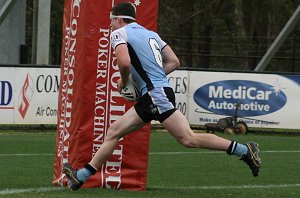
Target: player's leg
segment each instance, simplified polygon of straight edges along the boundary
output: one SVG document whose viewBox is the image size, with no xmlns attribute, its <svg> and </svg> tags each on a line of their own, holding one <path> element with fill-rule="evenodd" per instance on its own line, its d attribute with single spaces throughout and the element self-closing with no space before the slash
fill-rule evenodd
<svg viewBox="0 0 300 198">
<path fill-rule="evenodd" d="M 187 120 L 183 114 L 177 110 L 172 114 L 165 120 L 162 123 L 164 126 L 177 141 L 187 147 L 198 148 L 202 148 L 209 149 L 226 151 L 228 154 L 237 156 L 246 163 L 250 168 L 252 172 L 253 176 L 257 177 L 260 168 L 261 160 L 258 155 L 259 150 L 258 147 L 258 143 L 252 142 L 246 144 L 242 144 L 219 137 L 213 134 L 205 133 L 194 133 L 191 129 Z"/>
<path fill-rule="evenodd" d="M 73 170 L 70 164 L 64 164 L 63 171 L 68 178 L 69 182 L 69 188 L 73 190 L 79 189 L 83 184 L 91 175 L 95 174 L 98 168 L 102 166 L 102 165 L 112 154 L 114 150 L 118 143 L 119 139 L 127 134 L 132 132 L 144 126 L 143 120 L 138 116 L 134 107 L 132 107 L 119 119 L 113 123 L 107 131 L 107 135 L 104 142 L 98 150 L 90 162 L 84 166 L 84 168 L 77 170 Z"/>
<path fill-rule="evenodd" d="M 144 126 L 145 123 L 143 121 L 138 115 L 134 107 L 132 107 L 119 119 L 114 122 L 109 128 L 107 131 L 107 135 L 104 142 L 92 159 L 89 164 L 98 169 L 111 155 L 113 153 L 114 149 L 117 145 L 119 140 L 120 139 L 127 134 L 137 130 Z"/>
<path fill-rule="evenodd" d="M 220 150 L 227 151 L 231 143 L 231 141 L 225 139 L 209 133 L 195 133 L 192 131 L 188 122 L 184 115 L 178 110 L 176 110 L 172 115 L 165 120 L 162 124 L 177 141 L 187 147 L 203 148 L 207 149 Z"/>
</svg>

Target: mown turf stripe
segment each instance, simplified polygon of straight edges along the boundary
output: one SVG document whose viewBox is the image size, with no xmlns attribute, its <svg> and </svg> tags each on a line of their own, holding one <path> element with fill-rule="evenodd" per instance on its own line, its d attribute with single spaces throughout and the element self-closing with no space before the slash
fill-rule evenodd
<svg viewBox="0 0 300 198">
<path fill-rule="evenodd" d="M 150 155 L 169 155 L 186 154 L 224 154 L 224 151 L 201 151 L 199 152 L 151 152 Z M 300 150 L 292 150 L 288 151 L 288 150 L 286 151 L 260 151 L 260 153 L 300 153 Z"/>
<path fill-rule="evenodd" d="M 179 187 L 175 187 L 169 186 L 171 187 L 163 186 L 153 186 L 149 188 L 152 189 L 173 190 L 212 190 L 216 190 L 235 189 L 264 189 L 283 188 L 291 188 L 300 187 L 300 184 L 275 184 L 273 185 L 244 185 L 236 186 L 238 185 L 232 186 L 192 186 L 182 187 L 184 186 Z"/>
<path fill-rule="evenodd" d="M 189 154 L 222 154 L 225 152 L 221 151 L 195 151 L 193 152 L 151 152 L 148 154 L 153 155 L 172 155 Z M 0 154 L 0 158 L 2 156 L 52 156 L 55 154 L 45 153 L 40 153 L 42 154 L 34 153 L 26 153 L 22 154 L 21 153 L 17 154 Z M 300 150 L 287 150 L 285 151 L 259 151 L 262 153 L 300 153 Z"/>
<path fill-rule="evenodd" d="M 18 154 L 0 154 L 0 158 L 2 156 L 51 156 L 55 155 L 53 154 L 47 153 L 49 154 L 43 153 L 44 154 L 40 153 L 42 154 L 34 153 L 27 153 L 21 154 L 22 153 Z"/>
<path fill-rule="evenodd" d="M 20 189 L 8 189 L 0 190 L 0 195 L 8 195 L 12 194 L 27 193 L 33 193 L 31 192 L 37 193 L 53 191 L 63 190 L 65 188 L 53 187 L 39 187 L 41 188 L 36 188 Z"/>
</svg>

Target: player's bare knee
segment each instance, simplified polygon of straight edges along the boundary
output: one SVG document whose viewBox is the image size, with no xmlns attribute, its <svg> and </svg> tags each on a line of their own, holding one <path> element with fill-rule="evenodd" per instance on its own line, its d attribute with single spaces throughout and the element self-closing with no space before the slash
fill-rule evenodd
<svg viewBox="0 0 300 198">
<path fill-rule="evenodd" d="M 119 140 L 121 137 L 122 136 L 118 133 L 119 132 L 110 128 L 107 130 L 107 133 L 106 140 L 115 140 L 115 139 Z"/>
</svg>

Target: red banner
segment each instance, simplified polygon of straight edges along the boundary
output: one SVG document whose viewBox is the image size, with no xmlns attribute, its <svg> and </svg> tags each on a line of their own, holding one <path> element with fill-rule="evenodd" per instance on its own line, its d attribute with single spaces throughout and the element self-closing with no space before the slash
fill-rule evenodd
<svg viewBox="0 0 300 198">
<path fill-rule="evenodd" d="M 64 13 L 61 73 L 61 77 L 58 110 L 58 122 L 56 142 L 56 155 L 54 165 L 54 178 L 53 183 L 56 185 L 66 186 L 66 179 L 62 172 L 62 167 L 63 163 L 69 162 L 75 169 L 82 168 L 92 157 L 101 146 L 106 136 L 106 132 L 109 126 L 129 109 L 134 104 L 124 100 L 117 91 L 116 83 L 120 76 L 115 55 L 110 45 L 110 32 L 111 34 L 109 14 L 113 5 L 119 2 L 112 0 L 65 0 Z M 112 157 L 103 165 L 101 169 L 86 182 L 82 187 L 98 187 L 133 190 L 146 190 L 150 131 L 150 124 L 140 130 L 128 135 L 119 141 L 119 144 L 114 151 Z M 158 6 L 158 0 L 134 0 L 137 10 L 137 22 L 152 30 L 156 30 Z"/>
</svg>

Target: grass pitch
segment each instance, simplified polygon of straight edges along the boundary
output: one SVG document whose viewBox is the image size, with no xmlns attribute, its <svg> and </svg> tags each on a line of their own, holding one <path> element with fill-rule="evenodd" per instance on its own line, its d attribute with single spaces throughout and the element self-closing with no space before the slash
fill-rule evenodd
<svg viewBox="0 0 300 198">
<path fill-rule="evenodd" d="M 55 132 L 2 132 L 0 134 L 0 197 L 252 197 L 300 197 L 300 136 L 290 135 L 274 135 L 250 134 L 243 136 L 232 136 L 221 134 L 216 134 L 226 138 L 236 140 L 240 142 L 255 141 L 260 144 L 262 163 L 261 172 L 257 178 L 253 177 L 249 168 L 244 163 L 233 156 L 229 156 L 223 152 L 217 152 L 200 149 L 188 149 L 181 146 L 168 134 L 164 132 L 152 131 L 151 136 L 148 181 L 146 192 L 138 192 L 97 189 L 81 189 L 75 192 L 62 188 L 52 186 L 55 139 Z"/>
</svg>

